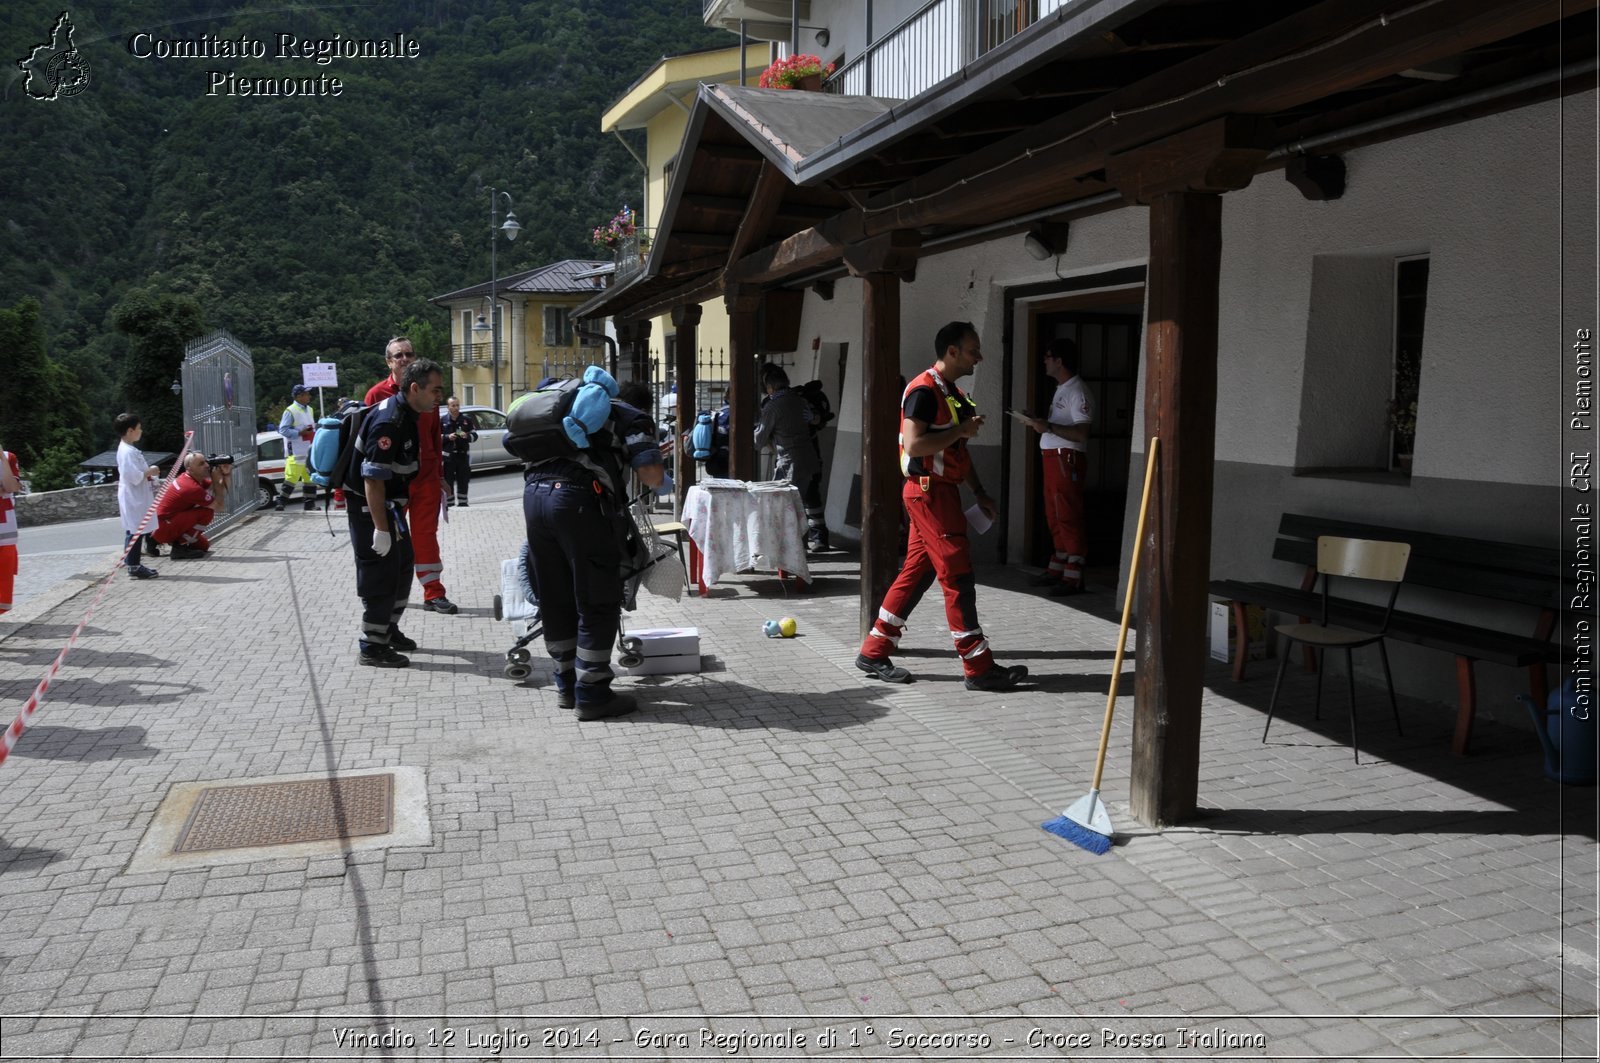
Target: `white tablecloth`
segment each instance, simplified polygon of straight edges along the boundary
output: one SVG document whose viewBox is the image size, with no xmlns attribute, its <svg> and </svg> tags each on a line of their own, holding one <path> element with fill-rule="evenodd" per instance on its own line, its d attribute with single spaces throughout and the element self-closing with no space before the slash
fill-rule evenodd
<svg viewBox="0 0 1600 1063">
<path fill-rule="evenodd" d="M 787 482 L 752 483 L 714 478 L 692 486 L 686 495 L 681 519 L 703 557 L 702 580 L 709 588 L 721 574 L 747 569 L 778 570 L 810 580 L 804 538 L 806 527 L 805 509 L 799 490 Z"/>
</svg>

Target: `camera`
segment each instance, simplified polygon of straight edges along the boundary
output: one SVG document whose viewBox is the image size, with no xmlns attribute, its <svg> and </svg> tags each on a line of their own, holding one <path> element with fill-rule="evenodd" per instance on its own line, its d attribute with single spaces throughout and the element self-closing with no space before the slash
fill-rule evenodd
<svg viewBox="0 0 1600 1063">
<path fill-rule="evenodd" d="M 229 466 L 234 464 L 235 460 L 231 454 L 209 454 L 204 457 L 208 465 L 213 468 L 221 466 Z"/>
</svg>

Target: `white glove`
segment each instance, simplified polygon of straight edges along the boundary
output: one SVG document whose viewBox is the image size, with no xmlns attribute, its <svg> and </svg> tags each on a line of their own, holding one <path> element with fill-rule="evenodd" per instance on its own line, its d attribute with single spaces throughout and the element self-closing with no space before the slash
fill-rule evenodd
<svg viewBox="0 0 1600 1063">
<path fill-rule="evenodd" d="M 386 556 L 391 548 L 393 540 L 390 532 L 375 530 L 372 545 L 373 551 L 380 556 Z"/>
</svg>

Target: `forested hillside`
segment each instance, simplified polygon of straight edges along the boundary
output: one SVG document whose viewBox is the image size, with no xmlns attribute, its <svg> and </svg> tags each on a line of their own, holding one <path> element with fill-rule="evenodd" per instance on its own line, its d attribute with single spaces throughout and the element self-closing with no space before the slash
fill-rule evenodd
<svg viewBox="0 0 1600 1063">
<path fill-rule="evenodd" d="M 590 257 L 589 229 L 637 198 L 643 174 L 622 144 L 598 131 L 600 113 L 660 55 L 732 42 L 701 24 L 701 0 L 438 0 L 350 5 L 225 5 L 167 0 L 71 8 L 76 45 L 88 67 L 89 84 L 79 95 L 47 101 L 28 98 L 16 60 L 49 38 L 61 8 L 57 0 L 11 0 L 0 15 L 8 69 L 0 115 L 0 213 L 0 360 L 11 371 L 0 395 L 0 442 L 37 464 L 52 446 L 81 456 L 110 444 L 110 418 L 134 401 L 158 406 L 171 377 L 149 355 L 177 331 L 227 329 L 254 350 L 258 406 L 281 406 L 303 360 L 334 360 L 351 392 L 378 377 L 383 342 L 406 322 L 445 334 L 447 317 L 426 299 L 489 278 L 489 186 L 507 190 L 524 229 L 516 244 L 500 243 L 497 264 L 502 275 L 562 257 Z M 284 32 L 306 40 L 415 40 L 417 58 L 278 58 L 269 53 Z M 213 69 L 247 78 L 340 78 L 342 94 L 283 98 L 207 95 Z M 137 57 L 129 42 L 141 30 L 153 41 L 264 41 L 266 58 Z"/>
</svg>

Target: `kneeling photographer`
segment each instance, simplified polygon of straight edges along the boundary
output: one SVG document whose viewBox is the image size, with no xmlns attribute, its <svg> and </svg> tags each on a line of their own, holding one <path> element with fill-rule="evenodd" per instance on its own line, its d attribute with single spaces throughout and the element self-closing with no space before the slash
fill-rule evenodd
<svg viewBox="0 0 1600 1063">
<path fill-rule="evenodd" d="M 210 548 L 210 541 L 200 529 L 224 508 L 234 460 L 228 455 L 207 456 L 192 452 L 185 460 L 183 472 L 178 475 L 161 498 L 157 507 L 157 527 L 152 537 L 158 542 L 171 545 L 171 556 L 175 561 L 205 557 Z"/>
</svg>

